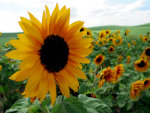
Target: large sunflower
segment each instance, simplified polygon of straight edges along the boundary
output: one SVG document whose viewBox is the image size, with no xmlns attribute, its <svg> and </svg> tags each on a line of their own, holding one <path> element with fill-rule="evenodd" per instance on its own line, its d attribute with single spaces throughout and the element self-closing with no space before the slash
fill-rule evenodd
<svg viewBox="0 0 150 113">
<path fill-rule="evenodd" d="M 133 83 L 132 84 L 130 92 L 130 96 L 132 99 L 136 99 L 136 97 L 140 96 L 140 93 L 143 87 L 144 82 L 139 80 Z"/>
<path fill-rule="evenodd" d="M 140 59 L 136 61 L 135 60 L 134 66 L 135 70 L 140 71 L 138 72 L 142 72 L 147 71 L 147 70 L 149 66 L 149 64 L 147 60 L 145 59 Z"/>
<path fill-rule="evenodd" d="M 22 60 L 20 67 L 19 65 L 20 70 L 12 75 L 9 79 L 17 81 L 22 81 L 28 79 L 25 89 L 24 93 L 25 97 L 36 97 L 42 101 L 47 93 L 50 92 L 52 106 L 55 102 L 56 98 L 56 82 L 61 92 L 64 96 L 68 97 L 70 96 L 70 92 L 69 88 L 73 89 L 77 93 L 79 85 L 77 78 L 86 79 L 86 76 L 79 67 L 81 67 L 81 63 L 90 63 L 89 59 L 84 57 L 88 55 L 93 51 L 88 47 L 91 45 L 92 39 L 88 38 L 83 39 L 84 33 L 78 31 L 83 27 L 83 22 L 79 21 L 71 24 L 69 24 L 70 16 L 70 9 L 68 9 L 64 6 L 60 11 L 57 4 L 52 14 L 50 15 L 48 7 L 46 5 L 46 11 L 43 11 L 42 23 L 38 20 L 29 12 L 30 20 L 29 20 L 21 16 L 21 20 L 19 23 L 21 27 L 24 32 L 23 34 L 18 34 L 18 40 L 13 40 L 9 42 L 17 49 L 6 54 L 6 56 L 13 59 Z"/>
<path fill-rule="evenodd" d="M 99 65 L 103 63 L 105 58 L 105 55 L 104 57 L 101 53 L 100 55 L 97 55 L 94 60 L 94 63 L 97 65 Z"/>
</svg>

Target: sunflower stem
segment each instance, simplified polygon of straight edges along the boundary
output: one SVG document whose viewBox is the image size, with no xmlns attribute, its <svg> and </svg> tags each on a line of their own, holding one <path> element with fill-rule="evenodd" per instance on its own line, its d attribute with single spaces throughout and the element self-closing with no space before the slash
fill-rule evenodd
<svg viewBox="0 0 150 113">
<path fill-rule="evenodd" d="M 50 112 L 48 108 L 46 104 L 45 107 L 46 113 L 50 113 Z"/>
</svg>

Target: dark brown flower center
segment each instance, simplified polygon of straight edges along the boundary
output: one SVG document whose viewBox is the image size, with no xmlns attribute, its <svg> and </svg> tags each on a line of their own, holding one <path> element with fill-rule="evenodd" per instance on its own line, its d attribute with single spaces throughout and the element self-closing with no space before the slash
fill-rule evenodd
<svg viewBox="0 0 150 113">
<path fill-rule="evenodd" d="M 84 28 L 82 28 L 81 27 L 80 32 L 84 31 Z"/>
<path fill-rule="evenodd" d="M 147 80 L 145 81 L 144 82 L 144 86 L 148 84 L 148 80 Z"/>
<path fill-rule="evenodd" d="M 90 35 L 89 31 L 88 33 L 87 31 L 87 35 Z"/>
<path fill-rule="evenodd" d="M 149 56 L 150 56 L 150 48 L 149 48 L 145 50 L 146 55 Z"/>
<path fill-rule="evenodd" d="M 41 64 L 45 66 L 43 67 L 47 70 L 49 71 L 47 72 L 58 72 L 64 68 L 67 63 L 68 60 L 69 50 L 68 46 L 64 39 L 62 37 L 55 35 L 51 35 L 49 36 L 45 39 L 44 43 L 41 48 L 41 50 L 39 50 L 40 54 Z"/>
<path fill-rule="evenodd" d="M 97 63 L 100 63 L 102 61 L 102 57 L 98 57 L 96 60 Z"/>
<path fill-rule="evenodd" d="M 140 67 L 144 67 L 145 66 L 145 62 L 143 60 L 138 64 L 136 64 Z"/>
<path fill-rule="evenodd" d="M 113 51 L 113 48 L 110 48 L 110 51 Z"/>
</svg>

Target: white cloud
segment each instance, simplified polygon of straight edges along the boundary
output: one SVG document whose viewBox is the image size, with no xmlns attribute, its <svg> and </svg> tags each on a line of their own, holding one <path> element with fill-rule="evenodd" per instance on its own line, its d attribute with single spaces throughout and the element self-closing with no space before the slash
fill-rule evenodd
<svg viewBox="0 0 150 113">
<path fill-rule="evenodd" d="M 27 11 L 33 13 L 40 21 L 42 17 L 42 13 L 46 3 L 50 9 L 51 13 L 52 12 L 56 4 L 57 2 L 61 8 L 64 5 L 71 8 L 71 22 L 78 21 L 76 20 L 81 20 L 85 22 L 85 26 L 87 27 L 91 26 L 110 25 L 132 25 L 141 24 L 149 22 L 150 18 L 150 10 L 139 10 L 137 9 L 143 7 L 146 0 L 136 0 L 135 2 L 131 2 L 126 4 L 117 4 L 113 5 L 107 4 L 114 1 L 112 0 L 62 0 L 0 0 L 1 5 L 3 2 L 4 6 L 8 6 L 8 8 L 0 8 L 0 15 L 1 13 L 0 20 L 0 31 L 5 32 L 16 32 L 21 31 L 21 30 L 18 23 L 20 16 L 22 16 L 28 18 L 28 14 Z M 16 8 L 12 7 L 14 3 L 18 7 Z M 15 8 L 14 9 L 14 10 L 11 9 Z"/>
</svg>

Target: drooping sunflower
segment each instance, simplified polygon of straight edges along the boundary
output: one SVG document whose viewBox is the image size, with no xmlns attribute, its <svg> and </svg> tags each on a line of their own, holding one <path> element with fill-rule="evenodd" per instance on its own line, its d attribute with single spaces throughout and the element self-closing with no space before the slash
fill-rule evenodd
<svg viewBox="0 0 150 113">
<path fill-rule="evenodd" d="M 149 37 L 148 36 L 144 36 L 142 39 L 143 42 L 145 42 L 149 40 Z"/>
<path fill-rule="evenodd" d="M 0 72 L 2 69 L 2 65 L 0 65 Z"/>
<path fill-rule="evenodd" d="M 130 92 L 130 98 L 135 99 L 139 96 L 140 96 L 140 93 L 143 87 L 144 82 L 139 80 L 133 83 L 132 84 Z"/>
<path fill-rule="evenodd" d="M 143 37 L 142 34 L 140 34 L 140 38 L 142 41 Z"/>
<path fill-rule="evenodd" d="M 131 48 L 131 44 L 129 42 L 128 44 L 128 48 Z"/>
<path fill-rule="evenodd" d="M 118 36 L 118 38 L 117 36 L 113 42 L 114 45 L 117 46 L 121 45 L 123 40 L 122 41 L 122 37 L 120 36 Z"/>
<path fill-rule="evenodd" d="M 86 36 L 90 38 L 92 37 L 92 33 L 91 29 L 87 29 Z"/>
<path fill-rule="evenodd" d="M 113 46 L 110 46 L 108 49 L 108 51 L 109 53 L 113 53 L 115 49 Z"/>
<path fill-rule="evenodd" d="M 131 63 L 130 62 L 131 56 L 127 56 L 127 64 Z"/>
<path fill-rule="evenodd" d="M 131 43 L 135 46 L 136 44 L 135 40 L 134 39 Z"/>
<path fill-rule="evenodd" d="M 102 71 L 100 75 L 103 76 L 100 78 L 104 79 L 108 84 L 108 82 L 113 83 L 114 83 L 115 79 L 115 73 L 113 69 L 110 68 L 112 67 L 108 67 Z"/>
<path fill-rule="evenodd" d="M 122 54 L 121 56 L 120 54 L 118 57 L 118 62 L 121 62 L 123 58 Z"/>
<path fill-rule="evenodd" d="M 94 63 L 97 65 L 100 65 L 104 62 L 105 56 L 104 56 L 101 54 L 97 55 L 94 59 Z"/>
<path fill-rule="evenodd" d="M 148 59 L 149 61 L 150 59 L 150 47 L 147 47 L 142 54 L 143 56 L 144 57 Z"/>
<path fill-rule="evenodd" d="M 125 32 L 125 36 L 127 36 L 129 34 L 130 30 L 128 28 Z"/>
<path fill-rule="evenodd" d="M 118 79 L 121 78 L 119 77 L 123 75 L 124 69 L 123 64 L 118 64 L 120 65 L 115 66 L 114 70 L 115 72 L 115 81 L 113 82 L 118 82 Z"/>
<path fill-rule="evenodd" d="M 85 27 L 81 27 L 79 31 L 84 33 L 86 36 L 87 30 L 87 28 Z"/>
<path fill-rule="evenodd" d="M 144 90 L 149 89 L 150 87 L 150 78 L 148 78 L 144 80 L 143 89 Z"/>
<path fill-rule="evenodd" d="M 105 30 L 103 30 L 99 32 L 99 39 L 98 37 L 99 40 L 105 38 L 106 38 L 107 35 L 106 34 Z"/>
<path fill-rule="evenodd" d="M 135 60 L 134 66 L 135 70 L 140 71 L 138 72 L 142 72 L 147 71 L 147 70 L 149 66 L 149 64 L 147 60 L 145 59 L 140 59 L 136 61 Z"/>
<path fill-rule="evenodd" d="M 111 34 L 111 30 L 105 30 L 107 36 L 109 36 Z"/>
<path fill-rule="evenodd" d="M 68 97 L 70 96 L 70 92 L 69 88 L 73 89 L 77 93 L 79 85 L 77 78 L 86 79 L 86 76 L 79 67 L 82 67 L 81 63 L 90 63 L 89 59 L 85 58 L 88 55 L 93 51 L 89 47 L 93 39 L 89 38 L 82 38 L 85 34 L 79 31 L 82 26 L 83 26 L 83 22 L 79 21 L 75 22 L 76 23 L 69 24 L 70 16 L 70 8 L 67 9 L 65 5 L 60 11 L 57 3 L 56 6 L 52 14 L 50 16 L 49 10 L 47 6 L 45 6 L 46 10 L 47 11 L 43 11 L 42 23 L 38 20 L 29 12 L 30 20 L 29 20 L 21 16 L 21 20 L 19 23 L 21 27 L 24 32 L 23 34 L 18 34 L 18 40 L 14 40 L 10 41 L 11 45 L 17 49 L 6 54 L 6 56 L 12 59 L 21 60 L 22 61 L 19 67 L 20 70 L 12 75 L 9 79 L 17 81 L 22 81 L 28 79 L 25 89 L 24 93 L 25 97 L 36 97 L 42 101 L 47 93 L 50 92 L 52 106 L 55 102 L 56 98 L 56 84 L 58 85 L 61 92 L 64 96 Z"/>
</svg>

